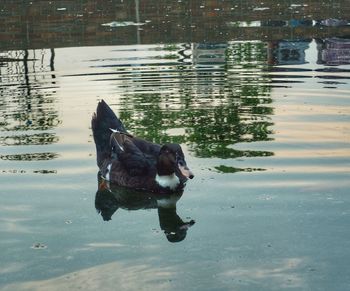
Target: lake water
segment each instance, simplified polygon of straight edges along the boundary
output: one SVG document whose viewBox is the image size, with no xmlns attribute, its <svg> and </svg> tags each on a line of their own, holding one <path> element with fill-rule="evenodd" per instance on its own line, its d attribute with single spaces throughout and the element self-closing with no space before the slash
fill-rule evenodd
<svg viewBox="0 0 350 291">
<path fill-rule="evenodd" d="M 144 18 L 118 20 L 93 18 L 101 30 L 95 39 L 84 39 L 71 44 L 75 37 L 58 39 L 51 49 L 39 37 L 26 48 L 21 41 L 38 30 L 23 30 L 19 37 L 2 43 L 0 54 L 0 246 L 0 290 L 304 290 L 349 290 L 350 226 L 350 37 L 348 22 L 334 24 L 334 18 L 341 19 L 342 2 L 321 19 L 314 14 L 308 21 L 290 19 L 290 10 L 308 19 L 313 4 L 289 3 L 288 13 L 278 17 L 278 22 L 266 22 L 265 12 L 271 18 L 280 7 L 265 5 L 240 7 L 242 12 L 261 13 L 247 23 L 238 17 L 227 18 L 228 12 L 239 8 L 230 3 L 232 10 L 213 1 L 203 1 L 198 8 L 214 12 L 218 19 L 204 13 L 200 21 L 208 20 L 202 30 L 193 31 L 192 39 L 167 33 L 153 23 L 165 21 L 153 10 Z M 98 190 L 98 170 L 90 124 L 91 116 L 102 98 L 109 104 L 133 134 L 161 143 L 169 141 L 181 143 L 188 164 L 195 174 L 182 195 L 162 198 L 116 188 L 111 192 Z M 202 37 L 210 24 L 219 23 L 220 15 L 224 16 L 225 36 L 209 34 L 210 42 Z M 65 1 L 53 1 L 55 13 L 68 13 L 70 8 Z M 189 15 L 184 19 L 185 31 L 200 17 L 193 12 L 193 23 L 188 25 Z M 252 34 L 253 29 L 261 33 L 272 32 L 267 38 Z M 273 38 L 274 31 L 291 37 L 281 39 Z M 168 7 L 169 18 L 178 13 Z M 124 36 L 128 31 L 133 33 L 132 40 Z"/>
</svg>

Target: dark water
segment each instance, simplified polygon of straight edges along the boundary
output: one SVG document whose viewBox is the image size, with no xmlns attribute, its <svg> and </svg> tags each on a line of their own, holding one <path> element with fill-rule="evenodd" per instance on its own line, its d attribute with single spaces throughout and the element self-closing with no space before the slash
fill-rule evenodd
<svg viewBox="0 0 350 291">
<path fill-rule="evenodd" d="M 324 2 L 325 11 L 319 11 L 313 1 L 285 1 L 279 5 L 252 2 L 232 4 L 226 1 L 202 1 L 185 8 L 185 2 L 164 5 L 157 10 L 138 1 L 125 4 L 113 1 L 103 7 L 99 1 L 86 1 L 72 6 L 62 1 L 46 3 L 33 1 L 26 15 L 22 8 L 5 1 L 1 16 L 9 26 L 0 35 L 3 40 L 0 53 L 0 246 L 0 290 L 239 290 L 349 290 L 350 206 L 349 191 L 350 149 L 350 34 L 345 14 L 348 8 L 345 1 Z M 112 192 L 99 190 L 95 151 L 89 121 L 100 99 L 106 100 L 117 113 L 132 133 L 160 143 L 170 141 L 182 143 L 188 164 L 195 173 L 182 196 L 161 197 L 144 195 L 115 187 Z M 35 10 L 43 14 L 36 26 L 25 29 L 34 20 Z M 193 34 L 178 34 L 179 23 Z M 28 19 L 15 22 L 16 15 L 24 14 Z M 11 34 L 9 27 L 19 27 L 18 34 Z M 139 11 L 138 19 L 127 17 L 134 14 L 137 6 Z M 174 33 L 165 33 L 163 21 Z M 95 36 L 86 34 L 96 26 Z M 91 24 L 88 16 L 91 11 L 95 13 Z"/>
</svg>

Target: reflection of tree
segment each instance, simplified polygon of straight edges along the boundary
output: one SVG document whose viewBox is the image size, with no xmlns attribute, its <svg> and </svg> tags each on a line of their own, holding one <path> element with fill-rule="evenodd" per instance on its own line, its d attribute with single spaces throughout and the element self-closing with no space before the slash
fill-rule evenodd
<svg viewBox="0 0 350 291">
<path fill-rule="evenodd" d="M 218 47 L 224 50 L 224 62 L 215 58 L 216 63 L 208 64 L 210 47 L 205 47 L 206 61 L 205 65 L 197 64 L 193 70 L 183 64 L 176 66 L 177 76 L 173 77 L 172 85 L 177 87 L 175 94 L 149 93 L 141 93 L 130 95 L 124 99 L 121 105 L 122 109 L 120 116 L 127 126 L 135 134 L 157 142 L 171 141 L 188 144 L 190 149 L 199 157 L 210 157 L 229 158 L 273 155 L 271 152 L 237 150 L 233 148 L 234 143 L 245 142 L 265 141 L 270 139 L 271 130 L 269 128 L 272 124 L 268 115 L 274 114 L 271 106 L 272 100 L 269 96 L 270 92 L 270 80 L 262 73 L 266 62 L 266 49 L 263 43 L 259 42 L 246 43 L 242 42 Z M 153 83 L 153 88 L 161 89 L 162 83 L 158 81 Z M 217 47 L 214 47 L 216 56 L 220 55 Z M 201 55 L 197 51 L 195 55 Z"/>
<path fill-rule="evenodd" d="M 46 131 L 55 128 L 59 123 L 58 113 L 54 106 L 55 98 L 54 63 L 54 50 L 49 51 L 47 50 L 34 50 L 30 52 L 28 50 L 8 52 L 1 57 L 0 76 L 1 80 L 4 85 L 0 86 L 1 113 L 0 128 L 0 132 L 6 133 L 0 135 L 0 145 L 43 145 L 55 143 L 59 140 L 55 133 Z M 22 154 L 23 157 L 16 155 L 6 156 L 2 156 L 2 159 L 17 160 L 22 159 L 26 160 L 37 159 L 51 159 L 57 156 L 55 153 L 48 153 L 36 154 Z"/>
<path fill-rule="evenodd" d="M 33 51 L 32 57 L 29 57 L 29 53 L 26 49 L 24 52 L 15 52 L 13 57 L 9 57 L 4 59 L 6 65 L 1 72 L 2 81 L 7 85 L 0 88 L 0 95 L 3 102 L 3 109 L 10 109 L 4 112 L 4 116 L 7 124 L 2 130 L 11 131 L 26 130 L 30 127 L 31 130 L 45 130 L 53 128 L 59 123 L 57 111 L 51 105 L 54 101 L 52 90 L 54 87 L 48 85 L 52 78 L 49 74 L 45 75 L 45 69 L 43 61 L 46 52 L 41 52 L 41 56 L 37 56 L 37 52 Z M 16 103 L 16 108 L 10 105 Z M 49 79 L 45 78 L 49 75 Z M 36 60 L 39 57 L 40 61 Z"/>
<path fill-rule="evenodd" d="M 0 159 L 4 160 L 23 161 L 31 161 L 50 160 L 56 158 L 57 158 L 58 155 L 55 153 L 46 152 L 44 153 L 28 153 L 22 154 L 4 155 L 0 155 Z"/>
<path fill-rule="evenodd" d="M 17 135 L 8 136 L 4 136 L 4 137 L 0 136 L 0 144 L 5 145 L 43 145 L 55 143 L 58 141 L 58 137 L 53 133 L 46 133 L 45 131 L 45 133 Z"/>
</svg>

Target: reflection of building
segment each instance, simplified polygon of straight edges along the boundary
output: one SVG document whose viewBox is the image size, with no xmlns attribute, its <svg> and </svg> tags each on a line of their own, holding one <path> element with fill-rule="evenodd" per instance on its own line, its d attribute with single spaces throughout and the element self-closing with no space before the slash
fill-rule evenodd
<svg viewBox="0 0 350 291">
<path fill-rule="evenodd" d="M 194 44 L 192 49 L 193 53 L 193 63 L 195 64 L 202 65 L 206 65 L 225 64 L 226 60 L 225 56 L 225 52 L 227 47 L 227 44 Z"/>
<path fill-rule="evenodd" d="M 331 65 L 335 65 L 350 64 L 350 39 L 333 38 L 329 38 L 324 40 L 317 40 L 318 58 L 317 63 L 322 64 Z"/>
<path fill-rule="evenodd" d="M 313 21 L 309 19 L 300 19 L 280 20 L 274 20 L 268 19 L 270 20 L 265 20 L 261 22 L 261 26 L 264 27 L 264 26 L 269 27 L 309 27 L 313 26 Z"/>
<path fill-rule="evenodd" d="M 348 21 L 347 20 L 339 19 L 330 18 L 328 19 L 322 20 L 317 24 L 330 27 L 335 27 L 344 26 L 348 25 Z"/>
<path fill-rule="evenodd" d="M 306 63 L 305 56 L 305 50 L 309 48 L 310 40 L 291 41 L 285 40 L 275 42 L 269 42 L 268 47 L 268 63 L 272 65 L 289 65 L 302 64 Z"/>
</svg>

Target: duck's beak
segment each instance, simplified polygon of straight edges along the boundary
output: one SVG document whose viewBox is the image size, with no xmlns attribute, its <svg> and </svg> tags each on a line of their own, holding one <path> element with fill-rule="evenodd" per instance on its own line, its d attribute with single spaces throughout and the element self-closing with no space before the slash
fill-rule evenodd
<svg viewBox="0 0 350 291">
<path fill-rule="evenodd" d="M 192 172 L 187 166 L 184 160 L 180 160 L 182 161 L 178 162 L 178 167 L 182 175 L 186 177 L 187 178 L 192 179 L 194 178 L 194 174 Z"/>
</svg>

